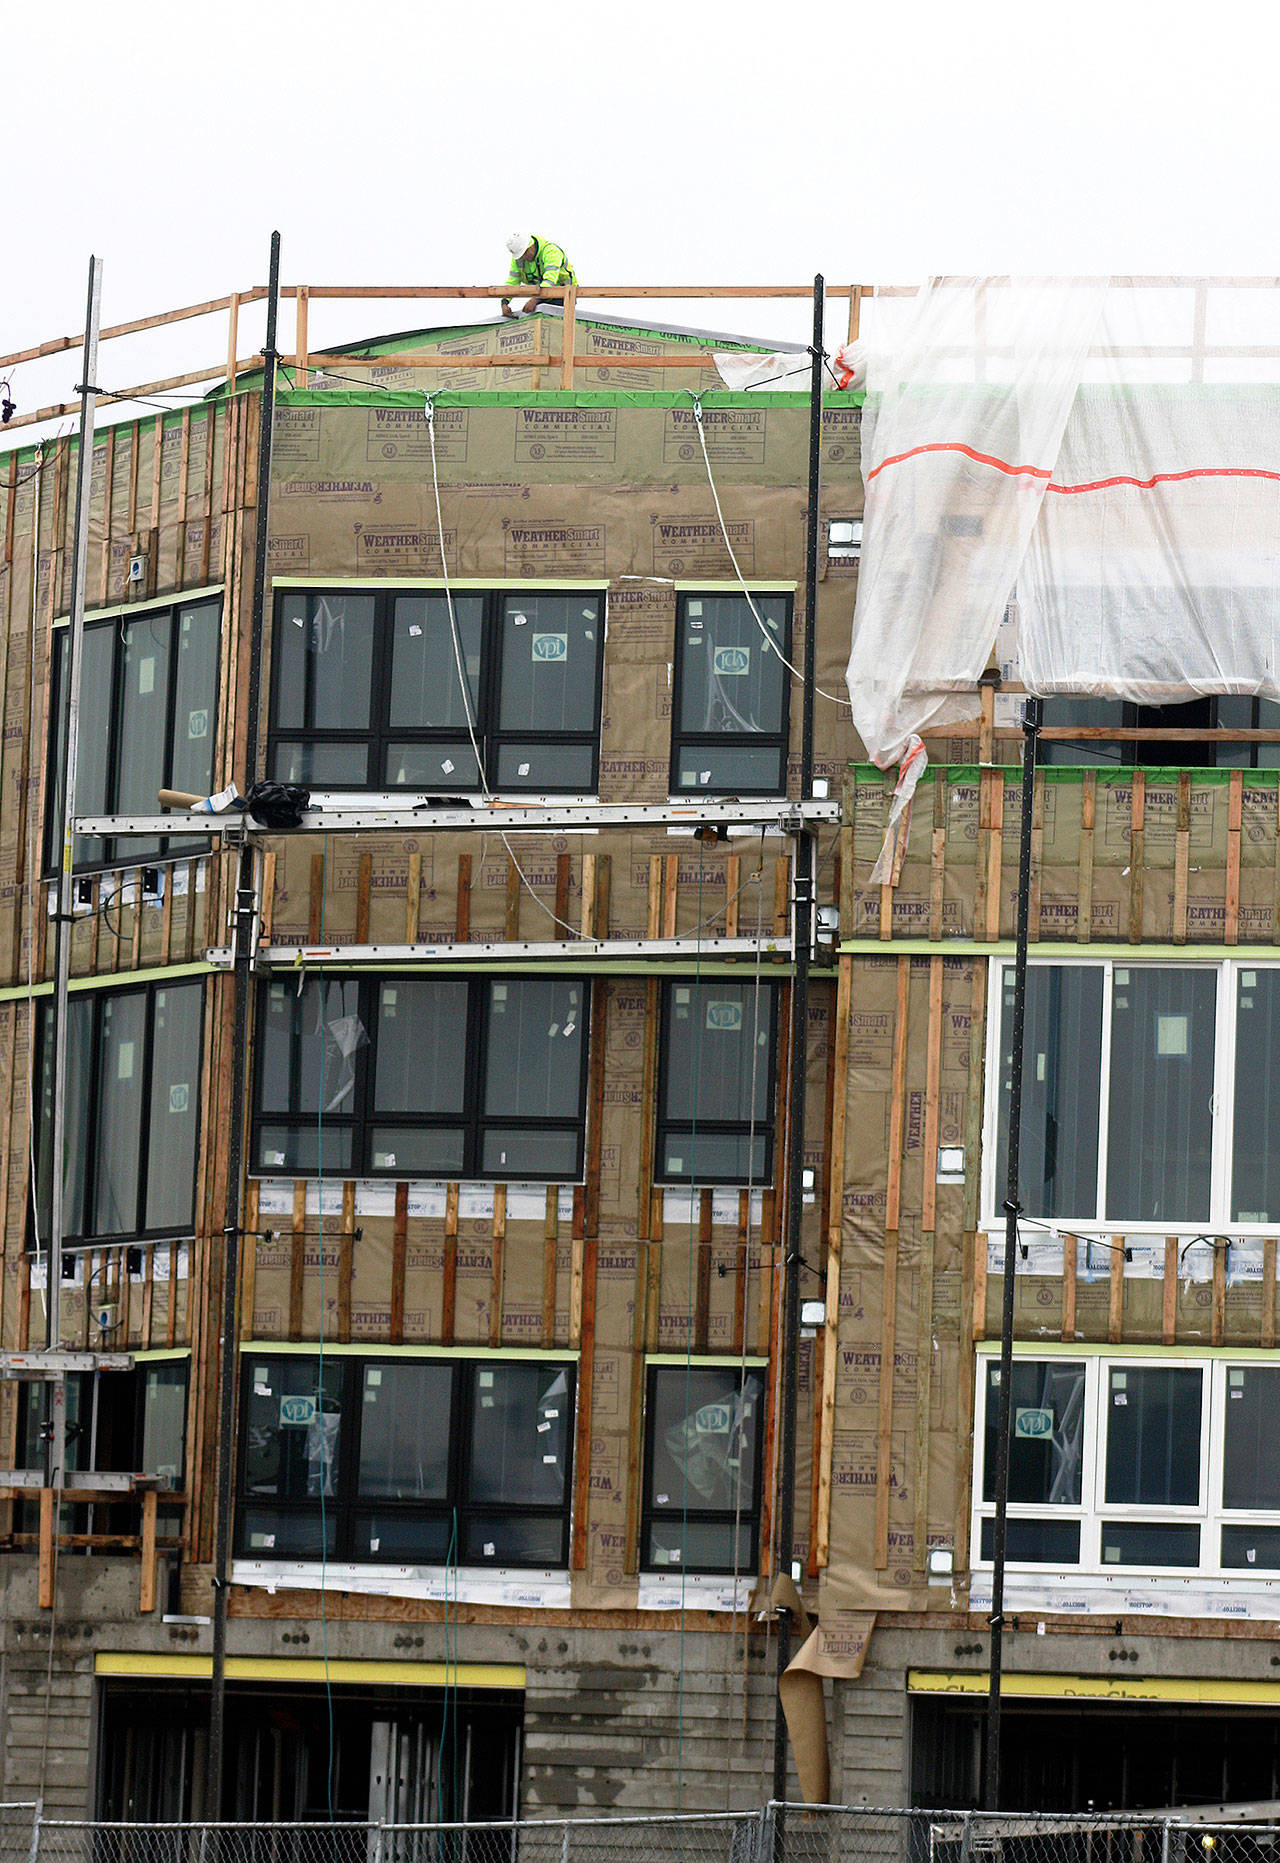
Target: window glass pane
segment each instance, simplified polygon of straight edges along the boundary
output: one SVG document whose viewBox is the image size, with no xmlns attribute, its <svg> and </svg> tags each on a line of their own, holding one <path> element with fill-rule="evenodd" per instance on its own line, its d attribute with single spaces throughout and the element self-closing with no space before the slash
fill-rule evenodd
<svg viewBox="0 0 1280 1863">
<path fill-rule="evenodd" d="M 1198 1526 L 1182 1524 L 1122 1524 L 1104 1523 L 1101 1538 L 1101 1558 L 1104 1565 L 1196 1567 L 1199 1563 L 1200 1530 Z"/>
<path fill-rule="evenodd" d="M 447 1362 L 369 1364 L 363 1369 L 358 1486 L 361 1495 L 383 1499 L 445 1499 L 448 1489 L 450 1424 L 454 1369 Z"/>
<path fill-rule="evenodd" d="M 313 1121 L 296 1126 L 264 1125 L 260 1130 L 257 1163 L 260 1170 L 305 1176 L 353 1169 L 354 1143 L 352 1130 L 329 1121 Z"/>
<path fill-rule="evenodd" d="M 1196 1506 L 1199 1496 L 1202 1372 L 1196 1368 L 1110 1367 L 1107 1384 L 1105 1497 L 1108 1504 Z"/>
<path fill-rule="evenodd" d="M 577 1117 L 580 1106 L 586 987 L 580 982 L 560 982 L 549 979 L 525 979 L 489 984 L 484 1111 L 486 1118 L 561 1119 Z"/>
<path fill-rule="evenodd" d="M 1280 1527 L 1259 1527 L 1249 1524 L 1223 1525 L 1221 1532 L 1221 1565 L 1230 1568 L 1255 1568 L 1262 1571 L 1280 1570 Z"/>
<path fill-rule="evenodd" d="M 560 1505 L 565 1498 L 569 1433 L 570 1382 L 565 1367 L 523 1364 L 476 1367 L 474 1387 L 469 1501 L 480 1504 L 489 1503 Z"/>
<path fill-rule="evenodd" d="M 66 1237 L 85 1234 L 85 1194 L 88 1165 L 90 1099 L 94 1056 L 93 997 L 80 995 L 69 998 L 67 1014 L 66 1066 L 66 1121 L 63 1160 L 63 1226 Z M 39 1108 L 37 1239 L 43 1244 L 49 1238 L 51 1218 L 53 1106 L 53 1050 L 51 1038 L 52 1017 L 48 1005 L 41 1004 L 39 1024 L 41 1094 Z"/>
<path fill-rule="evenodd" d="M 589 793 L 595 785 L 595 744 L 504 742 L 497 748 L 496 775 L 492 767 L 489 772 L 491 784 L 502 790 L 526 789 L 541 792 Z"/>
<path fill-rule="evenodd" d="M 1009 1468 L 1009 1500 L 1014 1504 L 1047 1505 L 1079 1505 L 1082 1497 L 1085 1367 L 1079 1362 L 1018 1360 L 1013 1366 L 1010 1404 L 1012 1428 Z M 983 1500 L 995 1500 L 999 1423 L 1000 1366 L 990 1363 L 987 1368 L 983 1486 Z"/>
<path fill-rule="evenodd" d="M 433 728 L 458 730 L 465 739 L 468 722 L 478 730 L 483 612 L 483 597 L 476 595 L 453 595 L 453 608 L 458 640 L 457 651 L 445 594 L 395 597 L 392 626 L 392 675 L 389 710 L 390 729 Z M 467 673 L 468 700 L 465 704 L 458 671 L 458 649 Z"/>
<path fill-rule="evenodd" d="M 93 1194 L 93 1232 L 100 1235 L 125 1233 L 138 1227 L 138 1182 L 143 1113 L 143 1083 L 146 1054 L 146 994 L 138 992 L 102 998 L 98 1016 L 96 1149 Z"/>
<path fill-rule="evenodd" d="M 1113 970 L 1111 1064 L 1106 1216 L 1111 1220 L 1182 1222 L 1207 1220 L 1209 1210 L 1214 1072 L 1216 974 L 1209 970 L 1119 966 Z"/>
<path fill-rule="evenodd" d="M 454 1558 L 458 1556 L 454 1539 L 455 1527 L 451 1515 L 431 1517 L 417 1509 L 403 1512 L 360 1508 L 354 1515 L 354 1557 L 389 1562 L 443 1563 L 449 1558 L 452 1545 Z"/>
<path fill-rule="evenodd" d="M 749 1372 L 740 1383 L 740 1374 L 733 1366 L 660 1369 L 653 1377 L 651 1414 L 648 1421 L 651 1438 L 649 1505 L 657 1512 L 713 1511 L 750 1514 L 754 1507 L 756 1432 L 762 1387 L 759 1373 Z"/>
<path fill-rule="evenodd" d="M 1280 969 L 1240 969 L 1236 974 L 1237 1008 L 1231 1208 L 1234 1220 L 1264 1222 L 1280 1219 L 1280 1072 L 1274 1061 L 1280 1050 Z"/>
<path fill-rule="evenodd" d="M 773 1026 L 773 995 L 769 989 L 718 982 L 670 985 L 667 992 L 665 1117 L 670 1120 L 761 1122 L 767 1118 Z"/>
<path fill-rule="evenodd" d="M 563 1564 L 565 1529 L 562 1517 L 474 1514 L 469 1516 L 465 1531 L 463 1558 L 470 1564 L 523 1565 L 555 1567 Z"/>
<path fill-rule="evenodd" d="M 313 1510 L 299 1511 L 251 1506 L 244 1509 L 242 1533 L 245 1550 L 249 1556 L 297 1559 L 319 1559 L 322 1551 L 322 1525 L 319 1505 Z M 330 1510 L 324 1523 L 324 1551 L 332 1559 L 336 1545 L 336 1513 Z"/>
<path fill-rule="evenodd" d="M 190 1227 L 193 1213 L 203 992 L 198 983 L 156 990 L 152 999 L 152 1062 L 149 1121 L 146 1228 L 153 1229 Z"/>
<path fill-rule="evenodd" d="M 1032 965 L 1027 970 L 1020 1174 L 1020 1195 L 1028 1214 L 1037 1217 L 1088 1217 L 1096 1215 L 1104 972 L 1098 967 Z M 1012 972 L 1004 972 L 999 1125 L 996 1176 L 999 1196 L 1006 1182 L 1014 994 Z"/>
<path fill-rule="evenodd" d="M 114 624 L 86 627 L 83 639 L 76 787 L 76 812 L 83 815 L 112 812 L 113 800 L 109 779 L 110 732 L 115 636 Z M 105 843 L 101 838 L 77 838 L 74 850 L 75 863 L 92 863 L 105 858 Z M 65 723 L 68 695 L 63 678 L 58 763 L 58 794 L 62 794 L 62 773 L 65 756 Z M 67 642 L 62 663 L 64 676 L 69 664 L 69 636 L 64 631 L 62 638 Z M 147 812 L 158 807 L 153 794 Z M 60 858 L 61 849 L 53 849 L 54 861 Z"/>
<path fill-rule="evenodd" d="M 406 787 L 425 790 L 466 791 L 479 785 L 478 767 L 470 741 L 464 738 L 459 740 L 402 742 L 394 741 L 387 746 L 383 780 L 387 788 Z M 494 774 L 488 771 L 491 783 Z"/>
<path fill-rule="evenodd" d="M 712 1184 L 761 1183 L 767 1181 L 768 1169 L 767 1137 L 759 1132 L 753 1140 L 745 1134 L 724 1134 L 703 1129 L 670 1131 L 664 1137 L 660 1174 L 664 1179 L 695 1181 Z"/>
<path fill-rule="evenodd" d="M 1044 702 L 1043 723 L 1054 727 L 1077 726 L 1095 727 L 1102 726 L 1121 727 L 1124 723 L 1124 702 L 1119 700 L 1076 699 L 1053 697 Z M 1067 740 L 1051 740 L 1041 737 L 1039 757 L 1046 764 L 1080 766 L 1114 766 L 1125 761 L 1125 744 L 1120 740 L 1081 739 L 1078 743 Z"/>
<path fill-rule="evenodd" d="M 143 1472 L 164 1476 L 173 1487 L 182 1486 L 187 1382 L 185 1363 L 164 1363 L 144 1368 L 141 1462 Z"/>
<path fill-rule="evenodd" d="M 369 742 L 277 741 L 273 748 L 271 767 L 273 780 L 313 787 L 338 788 L 363 788 L 368 784 Z"/>
<path fill-rule="evenodd" d="M 750 602 L 741 594 L 688 596 L 681 604 L 679 729 L 682 735 L 733 734 L 779 734 L 783 731 L 787 672 L 778 653 L 787 653 L 786 600 L 779 596 L 754 595 Z M 780 651 L 772 651 L 752 612 L 752 602 L 768 636 Z"/>
<path fill-rule="evenodd" d="M 530 592 L 505 595 L 501 623 L 501 670 L 498 727 L 503 733 L 594 732 L 596 720 L 597 671 L 601 629 L 601 599 L 596 595 L 579 591 L 557 596 Z"/>
<path fill-rule="evenodd" d="M 646 1538 L 646 1566 L 658 1569 L 669 1567 L 711 1572 L 745 1571 L 753 1564 L 752 1541 L 755 1527 L 749 1519 L 736 1524 L 729 1518 L 722 1522 L 684 1521 L 678 1518 L 651 1521 Z"/>
<path fill-rule="evenodd" d="M 685 743 L 680 747 L 674 781 L 677 791 L 703 790 L 709 794 L 726 792 L 779 793 L 785 786 L 785 750 L 779 746 L 727 740 L 723 743 Z"/>
<path fill-rule="evenodd" d="M 277 669 L 273 699 L 273 723 L 282 730 L 341 729 L 363 731 L 369 728 L 375 605 L 373 596 L 330 593 L 316 596 L 286 594 L 280 602 L 277 623 Z"/>
<path fill-rule="evenodd" d="M 335 1498 L 341 1416 L 340 1398 L 342 1367 L 330 1361 L 321 1370 L 316 1358 L 287 1356 L 271 1359 L 250 1356 L 246 1378 L 245 1421 L 245 1489 L 249 1495 L 299 1500 Z"/>
<path fill-rule="evenodd" d="M 121 813 L 153 813 L 157 808 L 157 790 L 164 784 L 168 745 L 169 674 L 173 624 L 172 614 L 167 610 L 143 614 L 123 627 L 120 745 L 115 774 L 116 806 Z"/>
<path fill-rule="evenodd" d="M 177 613 L 177 666 L 172 741 L 171 786 L 190 793 L 207 794 L 212 785 L 217 699 L 217 666 L 221 608 L 218 600 L 183 606 Z"/>
<path fill-rule="evenodd" d="M 378 988 L 374 1104 L 377 1111 L 387 1113 L 459 1114 L 463 1111 L 467 1023 L 468 987 L 464 981 L 397 979 L 381 983 Z"/>
<path fill-rule="evenodd" d="M 377 1124 L 370 1128 L 370 1168 L 375 1171 L 394 1171 L 400 1175 L 463 1176 L 465 1164 L 465 1137 L 462 1128 L 442 1126 L 420 1127 Z"/>
<path fill-rule="evenodd" d="M 1280 1511 L 1280 1431 L 1276 1428 L 1280 1412 L 1280 1368 L 1253 1366 L 1228 1366 L 1226 1370 L 1226 1404 L 1224 1426 L 1223 1507 Z"/>
<path fill-rule="evenodd" d="M 482 1135 L 480 1169 L 486 1175 L 536 1179 L 568 1179 L 578 1175 L 580 1169 L 581 1135 L 578 1129 L 558 1130 L 544 1126 L 530 1129 L 488 1125 Z"/>
<path fill-rule="evenodd" d="M 311 977 L 299 993 L 293 984 L 269 984 L 259 1070 L 259 1106 L 264 1112 L 282 1111 L 350 1116 L 355 1110 L 355 1080 L 358 1055 L 368 1038 L 359 1014 L 359 987 L 355 980 Z"/>
<path fill-rule="evenodd" d="M 1032 1520 L 1012 1518 L 1007 1521 L 1006 1556 L 1010 1562 L 1028 1564 L 1073 1565 L 1079 1563 L 1080 1523 L 1074 1520 Z M 981 1522 L 981 1558 L 991 1560 L 994 1556 L 994 1519 L 984 1518 Z"/>
</svg>

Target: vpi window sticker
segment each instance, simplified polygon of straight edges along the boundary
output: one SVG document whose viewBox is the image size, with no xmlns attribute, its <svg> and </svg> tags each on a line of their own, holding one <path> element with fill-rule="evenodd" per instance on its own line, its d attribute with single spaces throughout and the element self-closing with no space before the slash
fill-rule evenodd
<svg viewBox="0 0 1280 1863">
<path fill-rule="evenodd" d="M 317 1413 L 317 1402 L 315 1397 L 307 1395 L 282 1395 L 280 1402 L 280 1426 L 306 1427 L 313 1422 Z"/>
<path fill-rule="evenodd" d="M 751 651 L 749 647 L 737 646 L 724 646 L 713 649 L 713 669 L 717 676 L 745 676 L 750 670 Z"/>
<path fill-rule="evenodd" d="M 703 1406 L 695 1413 L 694 1422 L 696 1432 L 700 1434 L 728 1434 L 732 1426 L 731 1408 L 728 1404 L 712 1403 Z"/>
<path fill-rule="evenodd" d="M 741 1003 L 730 1001 L 712 1001 L 707 1005 L 706 1024 L 709 1029 L 720 1031 L 736 1031 L 742 1028 L 743 1011 Z"/>
<path fill-rule="evenodd" d="M 1015 1437 L 1029 1439 L 1052 1437 L 1053 1432 L 1053 1413 L 1051 1409 L 1036 1407 L 1024 1407 L 1016 1409 L 1015 1418 Z"/>
<path fill-rule="evenodd" d="M 532 637 L 532 656 L 534 660 L 542 662 L 562 662 L 567 660 L 568 646 L 567 633 L 535 632 Z"/>
</svg>

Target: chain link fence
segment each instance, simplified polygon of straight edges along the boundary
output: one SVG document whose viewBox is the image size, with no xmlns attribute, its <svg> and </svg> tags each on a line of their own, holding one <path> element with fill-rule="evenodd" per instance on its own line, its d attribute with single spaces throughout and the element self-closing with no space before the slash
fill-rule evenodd
<svg viewBox="0 0 1280 1863">
<path fill-rule="evenodd" d="M 1280 1863 L 1280 1823 L 1207 1822 L 1147 1815 L 1109 1817 L 769 1805 L 753 1812 L 421 1825 L 346 1823 L 114 1823 L 45 1819 L 32 1806 L 0 1808 L 0 1863 L 614 1863 L 615 1858 L 647 1863 Z"/>
</svg>

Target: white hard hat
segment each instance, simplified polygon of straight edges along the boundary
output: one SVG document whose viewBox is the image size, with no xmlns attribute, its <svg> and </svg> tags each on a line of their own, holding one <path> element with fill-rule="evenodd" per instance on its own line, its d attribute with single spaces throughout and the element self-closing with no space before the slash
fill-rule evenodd
<svg viewBox="0 0 1280 1863">
<path fill-rule="evenodd" d="M 506 248 L 513 257 L 519 257 L 527 250 L 532 241 L 532 236 L 525 233 L 516 232 L 509 235 L 506 240 Z"/>
</svg>

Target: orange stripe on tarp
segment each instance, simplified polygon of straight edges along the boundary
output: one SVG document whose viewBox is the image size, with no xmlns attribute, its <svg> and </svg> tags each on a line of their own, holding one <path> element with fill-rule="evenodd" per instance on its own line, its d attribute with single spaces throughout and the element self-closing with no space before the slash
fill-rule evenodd
<svg viewBox="0 0 1280 1863">
<path fill-rule="evenodd" d="M 1216 477 L 1261 479 L 1280 483 L 1280 471 L 1257 468 L 1196 468 L 1180 472 L 1158 473 L 1144 479 L 1122 474 L 1079 484 L 1058 484 L 1051 482 L 1051 470 L 1027 464 L 1017 465 L 980 452 L 961 442 L 938 442 L 924 444 L 884 460 L 867 475 L 869 483 L 885 469 L 922 455 L 942 452 L 956 453 L 1010 476 L 1024 476 L 1044 480 L 1046 492 L 1062 495 L 1073 495 L 1121 486 L 1131 486 L 1137 489 L 1152 489 L 1161 484 Z"/>
</svg>

